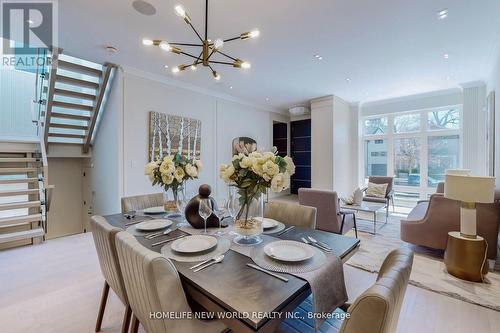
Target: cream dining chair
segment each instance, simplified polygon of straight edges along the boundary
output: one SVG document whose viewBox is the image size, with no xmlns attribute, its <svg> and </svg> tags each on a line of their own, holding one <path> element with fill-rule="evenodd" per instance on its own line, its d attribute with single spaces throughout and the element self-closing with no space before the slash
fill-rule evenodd
<svg viewBox="0 0 500 333">
<path fill-rule="evenodd" d="M 288 225 L 292 225 L 309 228 L 314 230 L 316 226 L 316 208 L 308 206 L 300 205 L 294 203 L 290 203 L 275 201 L 271 201 L 265 204 L 264 217 L 273 219 Z"/>
<path fill-rule="evenodd" d="M 126 232 L 119 232 L 116 237 L 117 251 L 130 304 L 134 314 L 131 327 L 131 333 L 137 333 L 139 321 L 147 333 L 174 333 L 178 332 L 187 333 L 202 333 L 222 332 L 226 331 L 226 327 L 219 321 L 203 321 L 196 319 L 179 319 L 175 320 L 151 318 L 149 314 L 158 312 L 165 313 L 189 313 L 191 309 L 188 303 L 177 271 L 172 262 L 160 254 L 147 249 L 138 242 L 133 235 Z"/>
<path fill-rule="evenodd" d="M 93 216 L 91 219 L 91 225 L 92 233 L 102 273 L 105 280 L 95 329 L 96 333 L 100 331 L 109 291 L 110 287 L 115 292 L 126 308 L 122 324 L 121 332 L 124 333 L 128 331 L 132 311 L 129 305 L 121 272 L 115 245 L 115 235 L 122 230 L 112 226 L 101 216 Z"/>
<path fill-rule="evenodd" d="M 335 319 L 329 321 L 329 326 L 322 326 L 321 331 L 327 333 L 392 333 L 396 332 L 399 316 L 407 287 L 412 267 L 413 259 L 413 252 L 406 248 L 400 248 L 391 251 L 385 259 L 379 271 L 376 282 L 359 296 L 355 300 L 351 305 L 346 304 L 335 312 L 340 314 L 344 309 L 350 314 L 350 317 L 342 321 Z M 292 333 L 297 332 L 293 327 L 302 327 L 297 324 L 297 319 L 287 319 L 280 326 L 276 333 Z"/>
<path fill-rule="evenodd" d="M 147 208 L 161 206 L 163 206 L 163 193 L 155 193 L 157 194 L 137 195 L 138 196 L 123 197 L 121 200 L 121 205 L 122 213 L 133 211 L 141 210 Z"/>
</svg>

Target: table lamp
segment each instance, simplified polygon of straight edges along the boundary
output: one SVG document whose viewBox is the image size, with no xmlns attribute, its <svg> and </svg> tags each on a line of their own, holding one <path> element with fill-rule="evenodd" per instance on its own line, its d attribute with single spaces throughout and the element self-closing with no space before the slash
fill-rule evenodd
<svg viewBox="0 0 500 333">
<path fill-rule="evenodd" d="M 467 170 L 448 170 L 445 176 L 445 185 L 444 196 L 449 199 L 456 200 L 461 202 L 460 213 L 460 230 L 461 236 L 468 238 L 476 238 L 477 234 L 476 215 L 476 203 L 494 203 L 495 177 L 487 177 L 471 176 Z"/>
</svg>

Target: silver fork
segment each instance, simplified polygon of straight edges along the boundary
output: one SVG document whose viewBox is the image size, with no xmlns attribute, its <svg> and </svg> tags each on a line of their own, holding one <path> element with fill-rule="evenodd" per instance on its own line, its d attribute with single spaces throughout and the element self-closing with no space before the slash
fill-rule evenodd
<svg viewBox="0 0 500 333">
<path fill-rule="evenodd" d="M 331 251 L 332 249 L 331 247 L 324 243 L 316 240 L 316 239 L 310 236 L 308 236 L 308 238 L 311 242 L 319 245 Z"/>
<path fill-rule="evenodd" d="M 331 250 L 329 250 L 316 243 L 314 243 L 310 241 L 303 237 L 300 239 L 305 243 L 309 245 L 314 246 L 326 252 L 331 252 Z"/>
<path fill-rule="evenodd" d="M 152 239 L 156 238 L 160 236 L 169 234 L 169 233 L 173 230 L 169 228 L 164 231 L 162 231 L 151 234 L 145 236 L 146 239 Z"/>
</svg>

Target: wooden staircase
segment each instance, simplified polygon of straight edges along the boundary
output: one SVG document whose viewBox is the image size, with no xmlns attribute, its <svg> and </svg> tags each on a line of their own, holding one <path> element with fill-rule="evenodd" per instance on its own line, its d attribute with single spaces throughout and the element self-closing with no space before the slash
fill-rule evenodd
<svg viewBox="0 0 500 333">
<path fill-rule="evenodd" d="M 110 86 L 113 70 L 117 66 L 108 62 L 103 65 L 88 62 L 61 54 L 62 49 L 54 49 L 52 55 L 52 65 L 49 71 L 48 81 L 44 89 L 46 98 L 42 102 L 46 104 L 43 128 L 44 143 L 49 151 L 51 144 L 76 145 L 81 146 L 84 154 L 88 153 L 91 146 L 94 132 L 99 116 L 102 111 L 105 98 Z"/>
<path fill-rule="evenodd" d="M 42 241 L 45 235 L 46 207 L 47 187 L 44 183 L 44 173 L 46 169 L 41 151 L 35 147 L 40 143 L 33 143 L 25 145 L 17 145 L 12 143 L 0 142 L 0 249 L 21 245 L 38 243 Z"/>
</svg>

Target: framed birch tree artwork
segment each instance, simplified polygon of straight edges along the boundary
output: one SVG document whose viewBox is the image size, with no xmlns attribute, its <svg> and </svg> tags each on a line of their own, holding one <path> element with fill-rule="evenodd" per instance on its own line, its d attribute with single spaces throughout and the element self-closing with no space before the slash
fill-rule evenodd
<svg viewBox="0 0 500 333">
<path fill-rule="evenodd" d="M 185 156 L 189 159 L 200 158 L 201 150 L 201 121 L 196 119 L 167 114 L 153 111 L 150 111 L 149 124 L 149 146 L 148 157 L 150 161 L 160 160 L 165 156 L 172 155 L 179 153 Z"/>
</svg>

